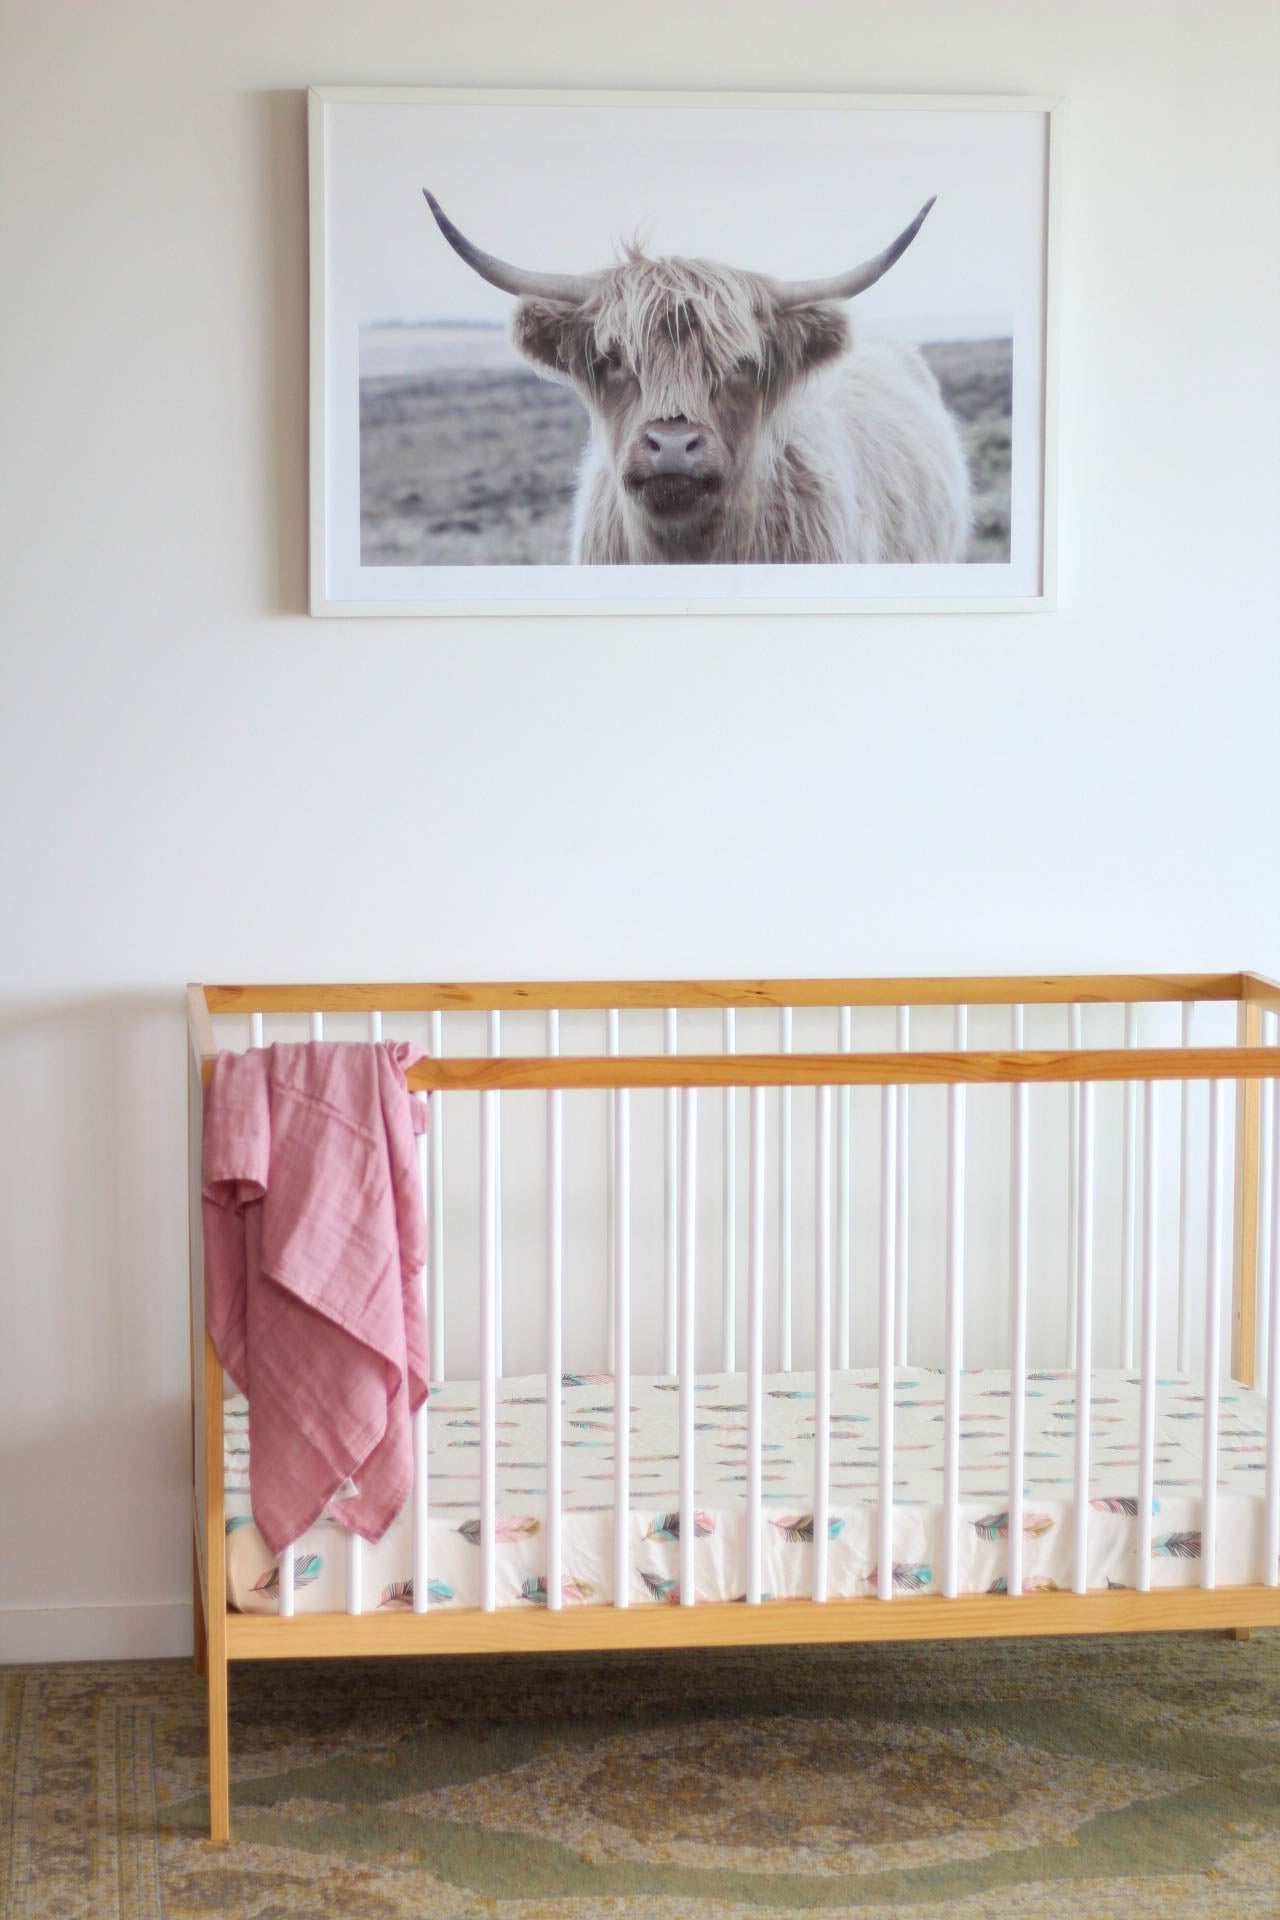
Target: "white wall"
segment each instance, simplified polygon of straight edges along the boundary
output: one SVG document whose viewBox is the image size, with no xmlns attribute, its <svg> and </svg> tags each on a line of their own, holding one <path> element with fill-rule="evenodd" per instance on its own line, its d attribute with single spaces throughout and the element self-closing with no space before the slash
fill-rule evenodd
<svg viewBox="0 0 1280 1920">
<path fill-rule="evenodd" d="M 643 9 L 430 0 L 174 0 L 168 5 L 8 0 L 0 56 L 4 242 L 5 847 L 0 1177 L 5 1203 L 0 1412 L 0 1656 L 178 1649 L 189 1587 L 181 982 L 206 980 L 1280 966 L 1275 749 L 1280 290 L 1275 93 L 1280 14 L 1267 0 L 754 0 L 655 0 Z M 305 610 L 305 84 L 312 82 L 1029 91 L 1068 99 L 1061 333 L 1061 611 L 1047 616 L 677 622 L 310 622 Z"/>
</svg>

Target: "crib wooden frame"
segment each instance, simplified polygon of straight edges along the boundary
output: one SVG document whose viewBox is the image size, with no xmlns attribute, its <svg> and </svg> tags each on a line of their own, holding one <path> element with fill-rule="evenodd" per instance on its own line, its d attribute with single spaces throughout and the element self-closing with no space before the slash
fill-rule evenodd
<svg viewBox="0 0 1280 1920">
<path fill-rule="evenodd" d="M 456 1610 L 390 1614 L 241 1615 L 227 1608 L 223 1479 L 223 1374 L 204 1327 L 200 1185 L 202 1097 L 218 1048 L 211 1017 L 216 1014 L 740 1008 L 1075 1005 L 1223 1001 L 1237 1005 L 1236 1047 L 999 1051 L 422 1059 L 408 1075 L 414 1090 L 804 1086 L 1227 1080 L 1237 1083 L 1230 1376 L 1253 1386 L 1257 1324 L 1261 1082 L 1280 1078 L 1280 1048 L 1261 1045 L 1264 1013 L 1280 1013 L 1280 983 L 1254 973 L 791 980 L 189 986 L 188 1021 L 195 1664 L 209 1686 L 210 1837 L 229 1838 L 228 1672 L 231 1661 L 290 1658 L 496 1653 L 1056 1635 L 1221 1628 L 1243 1636 L 1254 1626 L 1280 1626 L 1280 1585 L 912 1598 L 907 1604 L 886 1604 L 877 1598 L 710 1603 L 676 1607 Z"/>
</svg>

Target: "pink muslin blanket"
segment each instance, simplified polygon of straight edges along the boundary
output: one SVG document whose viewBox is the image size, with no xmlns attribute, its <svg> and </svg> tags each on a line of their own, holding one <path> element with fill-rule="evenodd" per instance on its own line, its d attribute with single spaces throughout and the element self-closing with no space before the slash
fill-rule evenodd
<svg viewBox="0 0 1280 1920">
<path fill-rule="evenodd" d="M 427 1328 L 418 1279 L 426 1257 L 426 1229 L 413 1135 L 426 1127 L 426 1104 L 410 1096 L 403 1073 L 421 1053 L 406 1043 L 312 1043 L 218 1055 L 204 1101 L 203 1196 L 207 1326 L 219 1359 L 248 1402 L 253 1516 L 266 1543 L 277 1553 L 313 1524 L 348 1479 L 357 1491 L 334 1506 L 331 1517 L 371 1541 L 381 1538 L 408 1496 L 412 1481 L 411 1414 L 428 1395 Z"/>
</svg>

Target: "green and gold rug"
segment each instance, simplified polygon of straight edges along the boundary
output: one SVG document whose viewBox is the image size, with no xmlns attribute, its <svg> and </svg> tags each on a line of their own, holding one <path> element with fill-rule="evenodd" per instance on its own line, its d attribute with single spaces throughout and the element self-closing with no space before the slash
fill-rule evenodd
<svg viewBox="0 0 1280 1920">
<path fill-rule="evenodd" d="M 223 1849 L 206 1841 L 202 1685 L 176 1662 L 0 1670 L 0 1913 L 8 1920 L 281 1920 L 323 1915 L 328 1920 L 764 1920 L 805 1913 L 859 1920 L 1068 1920 L 1280 1917 L 1280 1630 L 1240 1645 L 1218 1636 L 522 1659 L 263 1665 L 232 1670 L 233 1844 Z"/>
</svg>

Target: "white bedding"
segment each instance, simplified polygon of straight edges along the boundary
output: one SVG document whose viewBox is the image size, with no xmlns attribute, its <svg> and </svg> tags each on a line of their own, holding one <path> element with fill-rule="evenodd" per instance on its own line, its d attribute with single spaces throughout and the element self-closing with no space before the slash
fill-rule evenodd
<svg viewBox="0 0 1280 1920">
<path fill-rule="evenodd" d="M 563 1376 L 563 1547 L 565 1604 L 612 1601 L 613 1383 L 610 1375 Z M 747 1389 L 742 1374 L 710 1374 L 698 1378 L 695 1563 L 699 1599 L 741 1599 L 745 1588 Z M 431 1395 L 428 1560 L 431 1607 L 479 1605 L 479 1389 L 473 1381 L 435 1387 Z M 765 1378 L 762 1580 L 769 1597 L 809 1595 L 813 1523 L 814 1375 L 790 1372 Z M 545 1381 L 540 1375 L 500 1381 L 497 1411 L 498 1605 L 545 1604 Z M 905 1367 L 895 1373 L 894 1584 L 905 1595 L 938 1591 L 942 1560 L 943 1375 Z M 670 1377 L 633 1377 L 631 1384 L 631 1603 L 679 1601 L 677 1385 Z M 832 1374 L 829 1589 L 832 1598 L 874 1593 L 877 1565 L 878 1382 L 874 1369 Z M 1024 1497 L 1024 1580 L 1027 1588 L 1071 1587 L 1075 1376 L 1042 1370 L 1028 1376 Z M 1007 1568 L 1009 1376 L 973 1370 L 963 1375 L 961 1411 L 961 1591 L 1000 1591 Z M 1091 1587 L 1136 1585 L 1139 1382 L 1117 1369 L 1093 1373 L 1088 1578 Z M 1169 1375 L 1158 1384 L 1152 1586 L 1196 1585 L 1200 1577 L 1202 1384 Z M 1265 1402 L 1262 1395 L 1224 1382 L 1221 1406 L 1216 1583 L 1247 1584 L 1262 1578 Z M 278 1570 L 250 1517 L 246 1408 L 241 1397 L 226 1402 L 228 1601 L 242 1611 L 274 1612 L 278 1605 Z M 343 1610 L 346 1605 L 346 1532 L 326 1517 L 294 1549 L 297 1611 Z M 407 1511 L 363 1558 L 364 1610 L 412 1607 L 412 1535 Z"/>
</svg>

